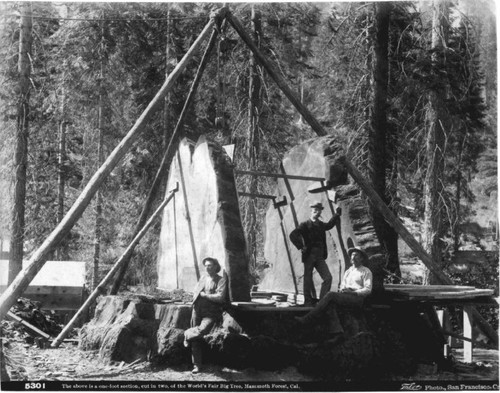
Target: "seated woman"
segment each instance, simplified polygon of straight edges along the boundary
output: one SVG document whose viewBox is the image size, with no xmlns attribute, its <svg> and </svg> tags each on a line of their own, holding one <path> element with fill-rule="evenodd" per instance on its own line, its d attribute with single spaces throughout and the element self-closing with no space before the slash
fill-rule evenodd
<svg viewBox="0 0 500 393">
<path fill-rule="evenodd" d="M 371 294 L 372 290 L 372 272 L 364 264 L 368 261 L 368 257 L 365 252 L 358 248 L 350 248 L 348 252 L 352 265 L 345 273 L 340 288 L 340 292 L 330 292 L 323 298 L 319 302 L 309 313 L 302 317 L 295 318 L 300 324 L 310 324 L 324 315 L 327 315 L 330 323 L 330 333 L 333 339 L 341 337 L 344 331 L 337 314 L 336 305 L 355 307 L 361 307 L 367 296 Z"/>
</svg>

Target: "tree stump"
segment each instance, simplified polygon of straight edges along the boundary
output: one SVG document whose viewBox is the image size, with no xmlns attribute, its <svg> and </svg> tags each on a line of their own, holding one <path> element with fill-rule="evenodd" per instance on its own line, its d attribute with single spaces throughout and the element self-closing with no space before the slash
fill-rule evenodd
<svg viewBox="0 0 500 393">
<path fill-rule="evenodd" d="M 152 363 L 170 366 L 178 365 L 189 362 L 189 353 L 184 346 L 184 329 L 163 326 L 158 329 L 157 337 L 158 347 L 156 354 L 152 356 Z"/>
</svg>

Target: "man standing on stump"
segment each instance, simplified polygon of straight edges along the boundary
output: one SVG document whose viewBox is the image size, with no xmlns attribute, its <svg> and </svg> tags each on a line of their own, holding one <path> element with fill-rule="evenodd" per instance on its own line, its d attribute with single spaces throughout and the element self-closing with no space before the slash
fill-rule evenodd
<svg viewBox="0 0 500 393">
<path fill-rule="evenodd" d="M 333 228 L 336 224 L 340 225 L 340 217 L 341 211 L 338 207 L 336 212 L 326 224 L 320 218 L 323 208 L 322 202 L 316 202 L 310 205 L 311 211 L 310 217 L 307 221 L 300 223 L 298 227 L 290 233 L 290 240 L 302 253 L 302 261 L 304 264 L 304 278 L 303 283 L 304 305 L 311 306 L 315 304 L 314 294 L 313 271 L 315 268 L 323 280 L 320 292 L 320 300 L 330 291 L 332 280 L 332 276 L 326 263 L 327 253 L 326 236 L 325 232 Z"/>
<path fill-rule="evenodd" d="M 368 260 L 368 256 L 360 248 L 350 248 L 348 251 L 352 265 L 345 273 L 340 288 L 340 292 L 330 292 L 308 313 L 303 317 L 296 317 L 297 321 L 302 324 L 309 324 L 313 322 L 324 315 L 327 315 L 330 325 L 330 335 L 333 340 L 343 337 L 343 328 L 339 320 L 336 309 L 336 305 L 354 307 L 361 307 L 367 296 L 371 294 L 372 290 L 372 272 L 364 265 Z"/>
<path fill-rule="evenodd" d="M 221 269 L 219 262 L 214 258 L 208 257 L 203 259 L 203 263 L 206 269 L 206 273 L 199 281 L 195 289 L 193 299 L 193 305 L 191 321 L 191 328 L 185 331 L 184 345 L 187 347 L 191 345 L 192 351 L 193 373 L 199 373 L 202 363 L 202 346 L 201 339 L 211 330 L 214 325 L 222 320 L 223 307 L 226 302 L 227 284 L 227 280 L 226 275 L 221 276 L 217 274 Z"/>
</svg>

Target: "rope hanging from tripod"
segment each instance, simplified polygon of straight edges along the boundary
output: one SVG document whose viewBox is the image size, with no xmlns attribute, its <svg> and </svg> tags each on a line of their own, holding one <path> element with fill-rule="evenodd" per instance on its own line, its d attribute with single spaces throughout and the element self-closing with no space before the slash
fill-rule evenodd
<svg viewBox="0 0 500 393">
<path fill-rule="evenodd" d="M 222 34 L 219 34 L 217 42 L 217 79 L 216 102 L 216 110 L 215 125 L 217 129 L 222 129 L 224 124 L 224 83 L 222 73 L 223 72 L 221 62 L 221 46 Z"/>
</svg>

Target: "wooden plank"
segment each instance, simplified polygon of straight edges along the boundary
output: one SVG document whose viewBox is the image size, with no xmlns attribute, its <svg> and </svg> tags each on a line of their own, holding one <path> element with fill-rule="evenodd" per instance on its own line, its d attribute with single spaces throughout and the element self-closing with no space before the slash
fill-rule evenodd
<svg viewBox="0 0 500 393">
<path fill-rule="evenodd" d="M 473 290 L 477 288 L 470 286 L 444 285 L 423 285 L 401 284 L 384 284 L 384 288 L 388 291 L 397 290 L 406 290 L 430 291 L 441 290 L 452 291 Z"/>
<path fill-rule="evenodd" d="M 7 317 L 19 323 L 20 323 L 28 329 L 38 335 L 50 341 L 51 337 L 51 336 L 39 329 L 13 313 L 9 311 L 7 313 Z"/>
<path fill-rule="evenodd" d="M 83 289 L 82 287 L 71 287 L 49 286 L 30 286 L 24 291 L 23 296 L 28 295 L 74 295 L 81 296 Z"/>
<path fill-rule="evenodd" d="M 0 297 L 0 321 L 4 317 L 44 264 L 52 250 L 67 234 L 81 216 L 101 185 L 144 130 L 149 120 L 158 109 L 163 106 L 164 98 L 172 89 L 175 82 L 186 67 L 189 61 L 197 52 L 214 27 L 216 20 L 221 17 L 221 13 L 226 12 L 225 8 L 213 13 L 213 15 L 191 47 L 170 74 L 156 95 L 127 134 L 117 146 L 93 176 L 80 195 L 63 219 L 41 245 L 32 255 L 28 262 L 28 266 L 21 271 L 7 289 Z"/>
<path fill-rule="evenodd" d="M 234 304 L 232 302 L 232 306 L 240 310 L 251 312 L 271 312 L 276 313 L 280 312 L 284 313 L 289 312 L 293 313 L 300 312 L 308 312 L 314 308 L 310 306 L 297 306 L 295 305 L 287 307 L 272 307 L 264 305 L 256 307 Z"/>
<path fill-rule="evenodd" d="M 432 293 L 434 292 L 426 293 L 409 293 L 407 294 L 410 299 L 465 299 L 484 296 L 491 296 L 494 291 L 487 289 L 482 290 L 471 291 L 457 292 L 438 292 Z"/>
<path fill-rule="evenodd" d="M 325 181 L 325 179 L 324 178 L 316 177 L 312 177 L 296 175 L 280 174 L 275 173 L 263 172 L 243 170 L 236 170 L 235 168 L 234 173 L 238 175 L 247 175 L 267 177 L 278 178 L 289 179 L 309 181 Z"/>
<path fill-rule="evenodd" d="M 479 297 L 465 298 L 455 298 L 433 299 L 424 299 L 422 298 L 410 299 L 406 297 L 393 298 L 391 301 L 398 304 L 405 303 L 427 303 L 439 306 L 454 306 L 463 307 L 464 305 L 479 306 L 483 306 L 498 307 L 498 303 L 490 297 L 478 296 Z"/>
<path fill-rule="evenodd" d="M 469 340 L 464 340 L 463 344 L 464 362 L 471 363 L 473 360 L 473 337 L 472 333 L 473 319 L 472 306 L 464 306 L 463 311 L 463 332 L 464 338 Z"/>
</svg>

